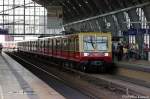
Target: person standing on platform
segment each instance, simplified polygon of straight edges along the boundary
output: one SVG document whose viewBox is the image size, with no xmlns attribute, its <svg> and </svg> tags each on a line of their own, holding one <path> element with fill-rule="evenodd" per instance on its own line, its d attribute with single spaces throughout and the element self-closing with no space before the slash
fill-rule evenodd
<svg viewBox="0 0 150 99">
<path fill-rule="evenodd" d="M 118 59 L 118 61 L 121 61 L 123 57 L 123 45 L 120 43 L 118 43 L 117 49 L 118 55 L 117 53 Z"/>
<path fill-rule="evenodd" d="M 123 56 L 125 60 L 128 60 L 128 50 L 127 45 L 124 45 L 123 48 Z"/>
<path fill-rule="evenodd" d="M 2 49 L 3 47 L 1 43 L 0 44 L 0 53 L 2 53 Z"/>
</svg>

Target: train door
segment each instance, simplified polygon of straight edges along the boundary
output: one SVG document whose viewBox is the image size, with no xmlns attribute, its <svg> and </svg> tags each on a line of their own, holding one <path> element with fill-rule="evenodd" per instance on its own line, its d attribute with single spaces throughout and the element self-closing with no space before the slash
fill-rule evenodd
<svg viewBox="0 0 150 99">
<path fill-rule="evenodd" d="M 43 45 L 44 54 L 48 53 L 46 52 L 47 50 L 46 46 L 47 44 L 47 40 L 45 39 L 43 39 L 44 47 Z"/>
<path fill-rule="evenodd" d="M 41 43 L 42 55 L 44 52 L 44 40 L 42 38 Z"/>
<path fill-rule="evenodd" d="M 75 39 L 75 58 L 79 58 L 79 36 L 76 36 Z"/>
<path fill-rule="evenodd" d="M 28 46 L 28 51 L 30 51 L 30 41 L 27 42 Z"/>
<path fill-rule="evenodd" d="M 53 42 L 53 56 L 55 56 L 57 51 L 56 50 L 56 39 L 54 37 Z"/>
<path fill-rule="evenodd" d="M 30 40 L 29 42 L 29 50 L 31 53 L 32 46 L 32 42 Z"/>
<path fill-rule="evenodd" d="M 40 40 L 40 46 L 39 44 L 40 48 L 40 53 L 42 53 L 42 40 Z"/>
<path fill-rule="evenodd" d="M 62 38 L 62 56 L 65 57 L 66 57 L 66 54 L 67 50 L 66 52 L 67 46 L 67 39 L 66 38 Z"/>
<path fill-rule="evenodd" d="M 58 49 L 59 41 L 57 37 L 56 39 L 56 43 L 55 47 L 56 51 L 56 55 L 57 57 L 59 52 Z"/>
<path fill-rule="evenodd" d="M 37 41 L 37 52 L 39 52 L 39 38 Z"/>
<path fill-rule="evenodd" d="M 48 37 L 45 41 L 46 45 L 45 46 L 46 50 L 45 48 L 46 51 L 46 54 L 48 54 L 49 50 L 49 42 Z"/>
<path fill-rule="evenodd" d="M 49 56 L 50 49 L 49 48 L 50 44 L 50 40 L 48 38 L 47 40 L 47 53 Z"/>
<path fill-rule="evenodd" d="M 60 56 L 61 56 L 61 38 L 57 38 L 57 55 Z"/>
<path fill-rule="evenodd" d="M 63 42 L 63 40 L 64 39 L 60 38 L 60 54 L 61 52 L 60 56 L 62 56 L 63 44 L 62 46 Z"/>
<path fill-rule="evenodd" d="M 49 42 L 49 54 L 52 55 L 52 39 L 50 37 Z"/>
<path fill-rule="evenodd" d="M 73 37 L 71 37 L 69 41 L 69 49 L 70 55 L 69 55 L 72 59 L 75 55 L 75 38 Z"/>
<path fill-rule="evenodd" d="M 52 44 L 52 48 L 51 46 L 52 52 L 52 57 L 54 54 L 54 39 L 52 38 L 51 40 Z"/>
</svg>

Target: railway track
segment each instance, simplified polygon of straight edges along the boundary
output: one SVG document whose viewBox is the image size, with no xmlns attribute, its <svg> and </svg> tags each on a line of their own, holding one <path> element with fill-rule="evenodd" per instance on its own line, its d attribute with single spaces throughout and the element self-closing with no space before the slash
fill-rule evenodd
<svg viewBox="0 0 150 99">
<path fill-rule="evenodd" d="M 125 67 L 121 66 L 123 67 L 119 66 L 117 72 L 116 76 L 117 75 L 118 75 L 122 77 L 127 77 L 128 79 L 131 78 L 130 81 L 130 82 L 134 83 L 135 82 L 140 85 L 147 87 L 149 87 L 150 89 L 150 72 L 147 72 L 145 68 L 144 72 L 143 70 L 137 70 L 133 68 L 132 69 Z"/>
<path fill-rule="evenodd" d="M 129 82 L 130 81 L 121 80 L 119 77 L 112 75 L 89 74 L 78 71 L 68 68 L 59 68 L 59 66 L 57 66 L 57 64 L 52 63 L 44 59 L 40 59 L 35 57 L 32 57 L 32 60 L 24 56 L 20 56 L 18 53 L 14 53 L 17 55 L 15 55 L 12 53 L 6 53 L 8 54 L 20 62 L 24 64 L 32 65 L 33 66 L 39 70 L 49 74 L 50 71 L 52 75 L 62 81 L 76 88 L 80 91 L 83 92 L 88 95 L 92 98 L 97 98 L 112 99 L 110 98 L 117 99 L 124 98 L 124 96 L 145 96 L 150 97 L 150 91 L 149 89 L 142 86 L 137 85 Z M 30 69 L 30 66 L 26 67 L 26 68 Z M 33 61 L 33 60 L 37 60 L 38 61 Z M 56 67 L 58 68 L 54 68 L 54 66 Z M 29 55 L 28 57 L 30 57 Z"/>
</svg>

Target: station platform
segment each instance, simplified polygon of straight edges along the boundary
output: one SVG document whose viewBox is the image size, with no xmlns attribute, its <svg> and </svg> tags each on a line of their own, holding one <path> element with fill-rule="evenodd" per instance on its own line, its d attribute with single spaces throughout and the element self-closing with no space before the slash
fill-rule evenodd
<svg viewBox="0 0 150 99">
<path fill-rule="evenodd" d="M 124 61 L 117 61 L 115 62 L 116 66 L 121 67 L 125 67 L 125 68 L 138 70 L 146 72 L 150 72 L 150 61 L 142 60 L 132 60 L 128 61 L 122 60 Z"/>
<path fill-rule="evenodd" d="M 41 80 L 29 71 L 23 67 L 22 66 L 7 55 L 4 53 L 3 52 L 1 56 L 0 54 L 0 99 L 66 99 L 63 96 L 56 91 Z"/>
</svg>

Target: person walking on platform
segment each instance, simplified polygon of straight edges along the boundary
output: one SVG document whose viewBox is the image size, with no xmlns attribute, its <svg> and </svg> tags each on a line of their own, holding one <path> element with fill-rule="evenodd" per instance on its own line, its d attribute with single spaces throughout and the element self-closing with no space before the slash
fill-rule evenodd
<svg viewBox="0 0 150 99">
<path fill-rule="evenodd" d="M 126 60 L 128 60 L 128 50 L 127 45 L 124 45 L 123 48 L 123 58 Z"/>
<path fill-rule="evenodd" d="M 119 43 L 118 44 L 117 49 L 118 55 L 117 53 L 118 61 L 121 61 L 123 57 L 123 45 Z"/>
<path fill-rule="evenodd" d="M 136 53 L 135 58 L 136 60 L 139 59 L 139 47 L 137 43 L 135 45 L 135 55 Z"/>
</svg>

